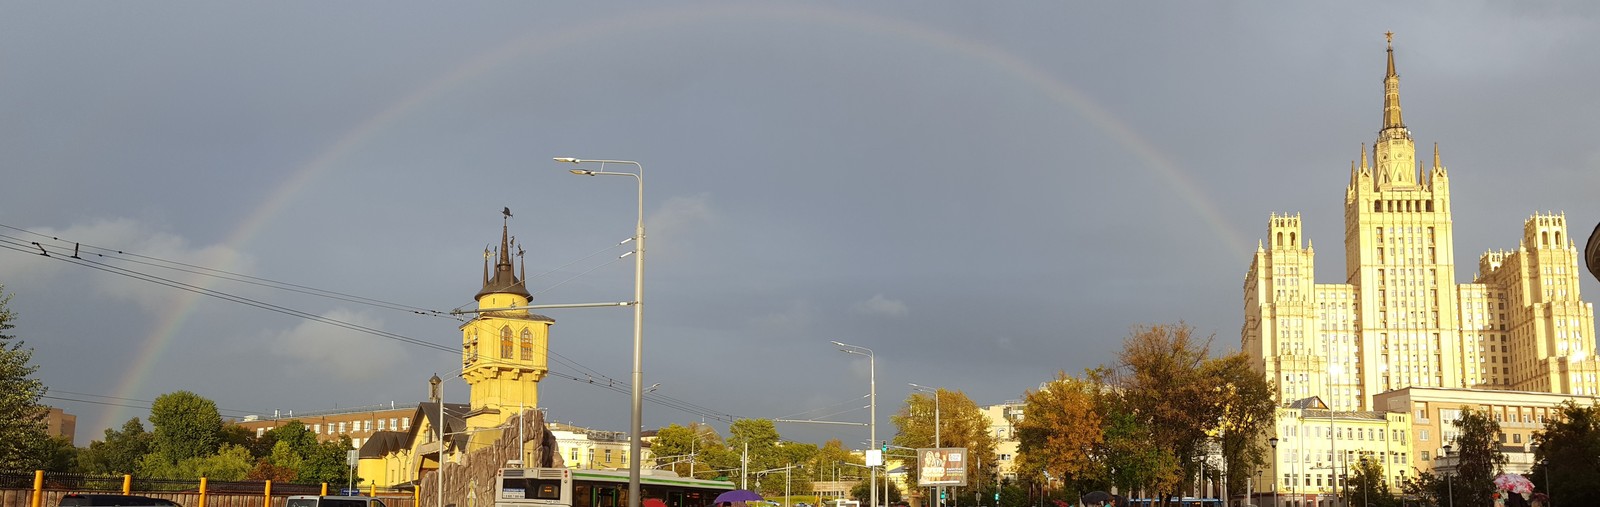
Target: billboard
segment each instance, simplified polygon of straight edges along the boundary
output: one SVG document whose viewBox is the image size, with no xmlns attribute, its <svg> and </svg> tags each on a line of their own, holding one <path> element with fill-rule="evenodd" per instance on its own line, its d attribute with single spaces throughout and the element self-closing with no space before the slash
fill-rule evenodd
<svg viewBox="0 0 1600 507">
<path fill-rule="evenodd" d="M 918 458 L 918 485 L 922 487 L 939 486 L 967 486 L 967 454 L 965 448 L 922 448 L 917 450 Z"/>
</svg>

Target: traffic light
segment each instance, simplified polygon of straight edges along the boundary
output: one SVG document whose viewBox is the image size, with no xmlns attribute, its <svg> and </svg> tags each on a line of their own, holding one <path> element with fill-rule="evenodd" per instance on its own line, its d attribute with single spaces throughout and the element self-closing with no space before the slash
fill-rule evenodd
<svg viewBox="0 0 1600 507">
<path fill-rule="evenodd" d="M 888 451 L 888 447 L 889 447 L 886 440 L 882 441 L 881 442 L 881 450 L 886 453 Z"/>
<path fill-rule="evenodd" d="M 997 491 L 998 492 L 994 493 L 994 500 L 998 502 L 1000 498 L 1000 493 Z"/>
<path fill-rule="evenodd" d="M 939 491 L 940 496 L 940 500 L 942 501 L 946 499 L 947 492 L 943 490 Z"/>
</svg>

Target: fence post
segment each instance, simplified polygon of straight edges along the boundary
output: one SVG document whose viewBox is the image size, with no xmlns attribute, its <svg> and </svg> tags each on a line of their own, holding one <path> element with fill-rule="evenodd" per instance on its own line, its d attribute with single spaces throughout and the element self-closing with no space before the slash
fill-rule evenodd
<svg viewBox="0 0 1600 507">
<path fill-rule="evenodd" d="M 200 479 L 198 507 L 206 507 L 207 491 L 207 477 L 201 477 Z"/>
<path fill-rule="evenodd" d="M 272 480 L 266 480 L 265 483 L 264 500 L 263 507 L 271 507 L 271 501 L 270 503 Z"/>
<path fill-rule="evenodd" d="M 370 482 L 369 492 L 369 496 L 376 497 L 376 481 Z"/>
<path fill-rule="evenodd" d="M 36 470 L 34 480 L 33 489 L 31 497 L 31 507 L 40 507 L 42 500 L 42 495 L 44 471 L 42 470 Z"/>
<path fill-rule="evenodd" d="M 328 485 L 326 482 L 322 482 L 324 483 L 321 483 L 321 490 L 320 495 L 323 496 L 327 496 Z"/>
<path fill-rule="evenodd" d="M 123 478 L 122 491 L 122 495 L 127 495 L 131 494 L 131 474 L 125 474 Z"/>
</svg>

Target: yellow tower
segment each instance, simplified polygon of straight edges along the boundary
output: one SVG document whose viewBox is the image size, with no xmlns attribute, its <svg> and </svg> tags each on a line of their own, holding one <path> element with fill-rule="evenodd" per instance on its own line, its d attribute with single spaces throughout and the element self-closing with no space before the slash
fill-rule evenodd
<svg viewBox="0 0 1600 507">
<path fill-rule="evenodd" d="M 538 407 L 537 384 L 548 371 L 547 353 L 549 328 L 555 321 L 549 317 L 532 313 L 526 309 L 509 309 L 524 307 L 530 303 L 531 296 L 513 266 L 511 248 L 517 247 L 516 256 L 520 259 L 523 254 L 521 247 L 508 234 L 508 225 L 504 223 L 499 250 L 485 250 L 483 285 L 475 297 L 481 314 L 461 326 L 463 337 L 462 376 L 470 387 L 470 411 L 466 417 L 468 431 L 501 425 L 522 409 Z M 486 442 L 498 437 L 487 433 L 473 433 L 472 442 Z M 507 223 L 511 215 L 508 209 L 504 212 Z"/>
</svg>

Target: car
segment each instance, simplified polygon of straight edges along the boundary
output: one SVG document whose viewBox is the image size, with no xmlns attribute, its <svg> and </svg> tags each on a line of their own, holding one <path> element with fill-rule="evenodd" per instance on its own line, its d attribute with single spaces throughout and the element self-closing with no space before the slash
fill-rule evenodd
<svg viewBox="0 0 1600 507">
<path fill-rule="evenodd" d="M 90 494 L 70 493 L 60 498 L 59 507 L 181 507 L 181 505 L 171 500 L 135 495 L 105 494 Z"/>
<path fill-rule="evenodd" d="M 286 500 L 285 507 L 386 507 L 384 503 L 378 498 L 363 496 L 328 496 L 306 495 L 291 496 Z"/>
</svg>

